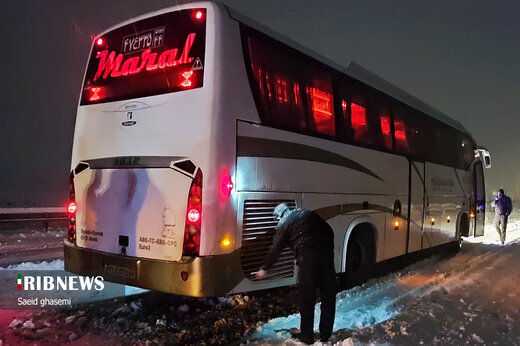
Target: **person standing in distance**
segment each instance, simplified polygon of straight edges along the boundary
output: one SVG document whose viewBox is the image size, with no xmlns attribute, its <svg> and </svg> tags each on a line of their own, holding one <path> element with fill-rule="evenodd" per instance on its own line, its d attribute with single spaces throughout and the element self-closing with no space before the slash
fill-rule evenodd
<svg viewBox="0 0 520 346">
<path fill-rule="evenodd" d="M 293 336 L 308 344 L 314 343 L 314 308 L 316 300 L 316 292 L 319 287 L 321 298 L 321 314 L 319 328 L 321 341 L 327 341 L 332 333 L 335 315 L 336 283 L 336 275 L 334 265 L 334 234 L 329 224 L 313 211 L 302 209 L 291 210 L 286 203 L 281 203 L 274 210 L 273 214 L 279 221 L 271 248 L 265 258 L 263 266 L 256 274 L 256 279 L 263 279 L 269 269 L 277 259 L 284 248 L 288 246 L 292 249 L 299 269 L 299 288 L 301 321 L 300 334 Z"/>
<path fill-rule="evenodd" d="M 500 189 L 497 195 L 492 203 L 495 209 L 495 227 L 500 237 L 501 244 L 504 245 L 506 238 L 506 230 L 507 226 L 508 218 L 512 210 L 512 202 L 510 197 L 506 196 L 503 189 Z"/>
</svg>

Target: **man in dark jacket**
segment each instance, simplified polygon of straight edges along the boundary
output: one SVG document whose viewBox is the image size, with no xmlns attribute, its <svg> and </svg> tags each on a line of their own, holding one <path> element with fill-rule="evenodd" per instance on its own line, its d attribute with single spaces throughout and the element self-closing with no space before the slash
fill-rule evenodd
<svg viewBox="0 0 520 346">
<path fill-rule="evenodd" d="M 495 209 L 495 226 L 499 234 L 502 246 L 504 245 L 506 237 L 506 229 L 508 220 L 508 216 L 509 216 L 512 210 L 512 202 L 510 197 L 506 196 L 503 189 L 500 189 L 497 195 L 492 203 Z"/>
<path fill-rule="evenodd" d="M 313 344 L 314 309 L 317 289 L 320 288 L 321 300 L 321 314 L 319 328 L 322 342 L 328 340 L 332 333 L 335 313 L 336 278 L 334 264 L 334 233 L 330 226 L 317 214 L 309 210 L 301 209 L 292 210 L 283 202 L 275 208 L 274 215 L 280 220 L 276 228 L 276 234 L 273 240 L 273 244 L 264 261 L 264 265 L 256 275 L 257 279 L 262 279 L 278 257 L 283 249 L 288 246 L 293 250 L 299 270 L 300 309 L 301 319 L 301 334 L 294 336 L 308 344 Z"/>
</svg>

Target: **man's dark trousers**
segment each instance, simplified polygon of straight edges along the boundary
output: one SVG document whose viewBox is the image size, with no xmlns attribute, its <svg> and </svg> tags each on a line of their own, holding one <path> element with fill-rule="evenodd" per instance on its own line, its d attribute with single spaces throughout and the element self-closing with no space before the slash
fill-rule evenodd
<svg viewBox="0 0 520 346">
<path fill-rule="evenodd" d="M 333 328 L 335 312 L 336 282 L 333 249 L 325 249 L 318 247 L 309 250 L 299 256 L 299 282 L 301 325 L 302 341 L 309 340 L 313 340 L 313 333 L 314 311 L 317 290 L 319 287 L 321 299 L 321 313 L 319 329 L 320 333 L 322 339 L 327 339 L 331 336 Z"/>
<path fill-rule="evenodd" d="M 504 244 L 506 239 L 506 231 L 507 227 L 508 217 L 507 215 L 495 214 L 495 227 L 500 237 L 501 243 Z"/>
</svg>

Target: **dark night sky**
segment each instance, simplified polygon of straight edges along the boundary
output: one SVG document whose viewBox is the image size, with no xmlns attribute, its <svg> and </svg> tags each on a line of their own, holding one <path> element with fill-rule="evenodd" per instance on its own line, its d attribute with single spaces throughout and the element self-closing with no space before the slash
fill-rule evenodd
<svg viewBox="0 0 520 346">
<path fill-rule="evenodd" d="M 461 122 L 472 133 L 479 144 L 487 147 L 492 153 L 494 167 L 486 172 L 489 193 L 502 186 L 513 196 L 520 196 L 520 180 L 518 156 L 520 147 L 520 120 L 517 101 L 520 88 L 520 1 L 420 1 L 289 1 L 271 0 L 265 1 L 227 0 L 228 4 L 250 17 L 345 66 L 354 61 Z M 121 21 L 152 10 L 174 5 L 175 1 L 158 0 L 78 1 L 23 1 L 9 0 L 2 3 L 0 74 L 1 79 L 0 172 L 0 207 L 17 206 L 58 206 L 66 202 L 74 120 L 79 92 L 90 44 L 91 36 Z"/>
</svg>

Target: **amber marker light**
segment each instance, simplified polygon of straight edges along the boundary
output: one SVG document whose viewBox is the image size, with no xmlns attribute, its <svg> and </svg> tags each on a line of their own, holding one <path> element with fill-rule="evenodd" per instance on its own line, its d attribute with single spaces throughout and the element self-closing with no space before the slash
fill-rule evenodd
<svg viewBox="0 0 520 346">
<path fill-rule="evenodd" d="M 221 242 L 221 246 L 225 248 L 229 247 L 231 245 L 231 241 L 228 237 L 224 237 L 226 238 L 223 238 Z"/>
<path fill-rule="evenodd" d="M 398 220 L 394 221 L 394 229 L 397 230 L 399 229 L 399 226 L 400 224 Z"/>
<path fill-rule="evenodd" d="M 475 215 L 473 211 L 471 212 L 470 213 L 470 217 L 473 218 L 475 217 Z"/>
<path fill-rule="evenodd" d="M 436 224 L 435 223 L 435 218 L 433 217 L 432 216 L 431 221 L 432 225 Z"/>
</svg>

